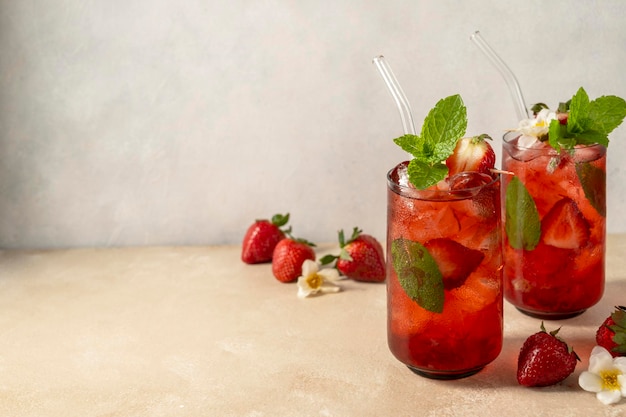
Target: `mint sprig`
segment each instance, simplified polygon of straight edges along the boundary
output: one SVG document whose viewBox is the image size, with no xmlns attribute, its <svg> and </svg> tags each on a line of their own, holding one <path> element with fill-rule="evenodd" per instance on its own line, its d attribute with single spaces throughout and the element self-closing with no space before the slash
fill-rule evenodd
<svg viewBox="0 0 626 417">
<path fill-rule="evenodd" d="M 561 125 L 558 120 L 552 120 L 549 129 L 549 144 L 559 152 L 561 148 L 570 149 L 579 144 L 584 145 L 599 144 L 606 147 L 609 143 L 608 135 L 621 124 L 626 116 L 626 100 L 616 96 L 601 96 L 590 102 L 589 96 L 581 86 L 569 103 L 569 112 L 566 125 Z"/>
<path fill-rule="evenodd" d="M 453 152 L 458 140 L 465 135 L 467 124 L 467 111 L 459 94 L 444 98 L 438 101 L 434 108 L 430 110 L 423 123 L 420 136 L 408 134 L 394 139 L 395 143 L 414 157 L 410 162 L 407 170 L 410 182 L 418 189 L 424 189 L 435 184 L 445 178 L 448 172 L 447 166 L 443 163 Z"/>
</svg>

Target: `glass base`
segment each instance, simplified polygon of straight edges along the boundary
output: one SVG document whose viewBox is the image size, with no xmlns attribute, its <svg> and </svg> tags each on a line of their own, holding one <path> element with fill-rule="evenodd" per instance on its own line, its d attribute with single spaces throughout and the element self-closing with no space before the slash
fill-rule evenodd
<svg viewBox="0 0 626 417">
<path fill-rule="evenodd" d="M 515 308 L 522 313 L 531 317 L 546 320 L 561 320 L 575 317 L 584 313 L 586 309 L 574 312 L 556 312 L 552 313 L 548 312 L 541 312 L 529 310 L 525 310 L 519 307 Z"/>
<path fill-rule="evenodd" d="M 412 367 L 408 365 L 406 366 L 416 374 L 420 376 L 432 379 L 443 380 L 452 380 L 464 378 L 471 376 L 477 373 L 482 370 L 484 366 L 468 370 L 460 371 L 441 371 L 425 370 Z"/>
</svg>

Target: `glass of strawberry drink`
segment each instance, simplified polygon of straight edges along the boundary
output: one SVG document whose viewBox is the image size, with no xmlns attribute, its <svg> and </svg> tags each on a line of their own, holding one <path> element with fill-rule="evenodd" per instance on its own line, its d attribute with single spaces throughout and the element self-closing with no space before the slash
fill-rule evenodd
<svg viewBox="0 0 626 417">
<path fill-rule="evenodd" d="M 414 156 L 412 160 L 398 164 L 388 174 L 387 261 L 388 345 L 394 356 L 417 374 L 434 379 L 456 379 L 474 374 L 496 358 L 501 351 L 503 335 L 502 269 L 500 227 L 500 178 L 490 171 L 495 161 L 495 154 L 483 136 L 459 139 L 464 135 L 466 126 L 466 110 L 459 95 L 440 100 L 425 120 L 420 136 L 407 134 L 394 141 Z"/>
<path fill-rule="evenodd" d="M 604 275 L 606 215 L 606 151 L 609 133 L 622 122 L 626 111 L 624 100 L 614 96 L 606 96 L 590 101 L 585 91 L 581 87 L 569 103 L 562 103 L 557 112 L 550 112 L 543 104 L 533 107 L 535 118 L 521 121 L 519 128 L 504 135 L 502 169 L 515 174 L 503 176 L 502 192 L 505 233 L 503 239 L 505 265 L 503 277 L 505 298 L 519 310 L 528 315 L 545 319 L 564 319 L 580 314 L 600 300 L 604 289 Z"/>
</svg>

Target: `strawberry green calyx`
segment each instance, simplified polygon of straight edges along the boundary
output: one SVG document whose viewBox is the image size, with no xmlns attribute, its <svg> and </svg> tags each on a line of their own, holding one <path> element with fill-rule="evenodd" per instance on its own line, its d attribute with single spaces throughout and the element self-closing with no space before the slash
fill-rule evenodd
<svg viewBox="0 0 626 417">
<path fill-rule="evenodd" d="M 542 332 L 547 333 L 554 337 L 558 340 L 564 343 L 567 347 L 568 354 L 569 353 L 573 353 L 575 356 L 577 361 L 580 361 L 580 357 L 577 354 L 573 349 L 573 347 L 567 344 L 561 337 L 557 336 L 557 335 L 561 329 L 561 327 L 558 328 L 548 333 L 545 328 L 543 320 L 540 327 Z"/>
<path fill-rule="evenodd" d="M 334 255 L 331 254 L 323 256 L 320 260 L 321 265 L 327 265 L 339 259 L 342 259 L 348 261 L 353 261 L 352 257 L 346 249 L 347 245 L 357 239 L 362 232 L 362 230 L 357 227 L 354 227 L 351 237 L 346 242 L 344 230 L 342 229 L 338 231 L 338 239 L 340 250 L 340 255 Z"/>
<path fill-rule="evenodd" d="M 611 315 L 614 324 L 607 326 L 610 330 L 614 332 L 613 341 L 617 346 L 612 349 L 613 351 L 617 353 L 621 356 L 626 356 L 626 307 L 622 306 L 617 306 L 615 311 Z"/>
<path fill-rule="evenodd" d="M 284 214 L 275 214 L 271 219 L 271 223 L 278 227 L 282 227 L 286 225 L 288 223 L 290 215 L 291 214 L 288 213 Z"/>
<path fill-rule="evenodd" d="M 349 240 L 345 241 L 345 238 L 343 230 L 340 230 L 338 233 L 339 244 L 341 249 L 340 253 L 339 258 L 350 261 L 352 260 L 352 257 L 345 248 L 350 243 L 354 242 L 359 236 L 363 231 L 357 227 L 354 227 L 352 234 Z"/>
<path fill-rule="evenodd" d="M 292 240 L 297 243 L 301 243 L 308 246 L 312 247 L 316 247 L 316 244 L 312 242 L 302 238 L 298 238 L 294 237 L 289 234 L 288 235 L 291 239 Z"/>
</svg>

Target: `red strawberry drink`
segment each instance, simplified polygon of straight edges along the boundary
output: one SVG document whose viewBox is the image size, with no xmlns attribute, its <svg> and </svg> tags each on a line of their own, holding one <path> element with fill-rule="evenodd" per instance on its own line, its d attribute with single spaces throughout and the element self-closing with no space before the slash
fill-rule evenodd
<svg viewBox="0 0 626 417">
<path fill-rule="evenodd" d="M 558 153 L 547 144 L 533 148 L 524 148 L 518 144 L 520 135 L 511 133 L 506 136 L 503 145 L 503 169 L 515 173 L 516 178 L 524 185 L 536 207 L 540 236 L 536 245 L 528 243 L 527 248 L 504 235 L 504 253 L 505 261 L 504 278 L 505 298 L 526 314 L 548 319 L 567 318 L 581 313 L 598 302 L 603 294 L 604 285 L 606 148 L 600 145 L 575 148 L 573 152 Z M 522 218 L 524 207 L 508 202 L 511 207 L 505 221 L 514 222 L 517 211 L 521 222 L 531 223 Z M 584 187 L 594 193 L 595 204 L 586 197 Z M 503 189 L 507 189 L 512 177 L 504 176 Z M 585 176 L 578 176 L 577 167 L 579 171 L 584 170 L 594 174 Z"/>
<path fill-rule="evenodd" d="M 505 231 L 503 239 L 505 266 L 503 275 L 505 298 L 523 312 L 529 315 L 546 319 L 562 319 L 580 314 L 600 300 L 604 289 L 605 228 L 606 220 L 606 148 L 610 131 L 621 123 L 626 107 L 623 100 L 613 96 L 602 97 L 590 103 L 582 87 L 569 104 L 561 104 L 559 112 L 551 113 L 546 109 L 539 110 L 534 119 L 523 121 L 517 131 L 507 133 L 504 138 L 502 168 L 514 174 L 503 176 L 502 194 Z M 612 108 L 615 115 L 614 121 L 603 115 L 601 121 L 593 120 L 594 115 L 604 112 L 600 109 Z"/>
<path fill-rule="evenodd" d="M 425 127 L 420 136 L 406 135 L 395 140 L 404 150 L 419 148 L 419 143 L 439 143 L 450 141 L 449 151 L 441 154 L 431 163 L 422 160 L 423 154 L 414 152 L 415 159 L 400 164 L 388 173 L 387 260 L 388 344 L 393 355 L 417 374 L 436 379 L 453 379 L 472 375 L 496 358 L 501 350 L 503 333 L 501 272 L 502 268 L 500 228 L 500 182 L 498 176 L 491 173 L 495 157 L 484 137 L 458 139 L 465 132 L 465 109 L 458 95 L 439 101 L 426 119 L 423 126 L 432 126 L 433 120 L 448 120 L 447 133 L 434 140 Z M 444 129 L 432 129 L 440 133 Z"/>
</svg>

